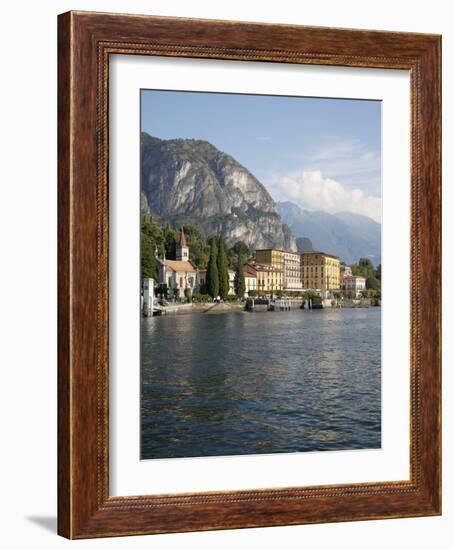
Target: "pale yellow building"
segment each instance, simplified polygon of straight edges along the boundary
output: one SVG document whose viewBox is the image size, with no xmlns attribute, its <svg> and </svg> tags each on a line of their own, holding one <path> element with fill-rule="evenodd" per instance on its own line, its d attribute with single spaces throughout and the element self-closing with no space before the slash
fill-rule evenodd
<svg viewBox="0 0 453 550">
<path fill-rule="evenodd" d="M 277 249 L 261 249 L 256 251 L 255 257 L 256 259 L 256 263 L 261 264 L 265 264 L 270 265 L 275 268 L 279 270 L 283 271 L 284 267 L 284 251 Z"/>
<path fill-rule="evenodd" d="M 340 288 L 340 261 L 338 257 L 330 254 L 315 251 L 301 254 L 301 265 L 303 286 L 307 289 L 320 290 L 324 292 L 331 290 L 336 290 Z"/>
<path fill-rule="evenodd" d="M 256 277 L 256 290 L 260 293 L 272 293 L 278 291 L 283 290 L 283 269 L 279 269 L 269 264 L 260 263 L 256 261 L 252 261 L 247 264 L 247 271 Z"/>
<path fill-rule="evenodd" d="M 303 287 L 301 273 L 301 257 L 299 253 L 275 249 L 264 249 L 256 251 L 256 262 L 262 264 L 270 265 L 274 268 L 283 272 L 283 290 L 301 290 Z"/>
</svg>

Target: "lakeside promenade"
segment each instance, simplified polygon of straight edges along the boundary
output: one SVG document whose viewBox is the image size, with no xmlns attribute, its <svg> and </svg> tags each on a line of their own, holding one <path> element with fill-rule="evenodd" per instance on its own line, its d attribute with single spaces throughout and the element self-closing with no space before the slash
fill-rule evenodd
<svg viewBox="0 0 453 550">
<path fill-rule="evenodd" d="M 305 300 L 298 298 L 285 298 L 274 300 L 252 300 L 237 301 L 208 302 L 170 303 L 166 306 L 158 304 L 154 306 L 153 315 L 175 315 L 198 314 L 204 313 L 208 314 L 238 312 L 283 312 L 297 309 L 302 310 L 316 309 L 365 308 L 372 307 L 370 300 L 346 300 L 339 302 L 330 299 L 326 299 L 310 308 Z"/>
</svg>

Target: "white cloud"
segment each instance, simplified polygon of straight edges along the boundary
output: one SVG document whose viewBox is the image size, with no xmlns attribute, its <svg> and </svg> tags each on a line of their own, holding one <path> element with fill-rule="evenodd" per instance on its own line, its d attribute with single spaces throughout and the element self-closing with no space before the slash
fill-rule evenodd
<svg viewBox="0 0 453 550">
<path fill-rule="evenodd" d="M 304 171 L 283 176 L 274 176 L 267 181 L 267 188 L 276 200 L 281 201 L 286 200 L 294 202 L 302 208 L 327 211 L 331 213 L 340 212 L 349 212 L 367 216 L 381 223 L 381 198 L 374 196 L 366 196 L 361 189 L 347 189 L 340 183 L 333 179 L 324 177 L 320 170 L 304 170 Z"/>
<path fill-rule="evenodd" d="M 311 170 L 320 170 L 323 174 L 327 174 L 337 180 L 348 182 L 348 186 L 355 184 L 361 187 L 365 185 L 369 193 L 373 188 L 375 193 L 380 189 L 381 183 L 381 162 L 380 155 L 377 151 L 368 150 L 359 140 L 354 140 L 343 142 L 333 142 L 330 139 L 323 147 L 313 151 L 309 158 L 305 160 L 304 168 Z"/>
<path fill-rule="evenodd" d="M 258 136 L 256 139 L 259 141 L 271 141 L 272 138 L 269 136 Z"/>
</svg>

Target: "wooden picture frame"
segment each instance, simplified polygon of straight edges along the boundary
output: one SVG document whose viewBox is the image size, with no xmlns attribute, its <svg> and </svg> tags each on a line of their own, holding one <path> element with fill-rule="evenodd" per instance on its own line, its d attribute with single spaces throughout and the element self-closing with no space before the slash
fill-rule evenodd
<svg viewBox="0 0 453 550">
<path fill-rule="evenodd" d="M 58 533 L 69 538 L 81 538 L 251 527 L 436 515 L 441 514 L 441 124 L 441 38 L 434 35 L 325 28 L 80 12 L 71 12 L 58 16 L 58 94 L 58 212 L 59 296 L 58 323 Z M 273 489 L 125 497 L 109 497 L 109 402 L 108 217 L 108 107 L 109 59 L 110 54 L 183 57 L 398 69 L 410 70 L 411 118 L 411 158 L 410 393 L 410 481 Z"/>
</svg>

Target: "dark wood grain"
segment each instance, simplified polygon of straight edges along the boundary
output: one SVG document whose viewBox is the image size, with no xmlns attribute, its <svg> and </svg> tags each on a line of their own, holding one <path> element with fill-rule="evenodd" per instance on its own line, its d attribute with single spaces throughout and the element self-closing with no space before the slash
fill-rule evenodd
<svg viewBox="0 0 453 550">
<path fill-rule="evenodd" d="M 59 534 L 73 538 L 233 528 L 432 515 L 441 514 L 440 458 L 441 236 L 440 37 L 431 35 L 171 18 L 72 12 L 59 16 L 59 173 L 59 384 L 59 469 Z M 411 442 L 410 481 L 192 494 L 125 497 L 109 497 L 108 483 L 108 55 L 152 55 L 382 68 L 410 70 L 411 78 Z"/>
<path fill-rule="evenodd" d="M 70 33 L 70 15 L 60 16 L 58 31 L 58 153 L 59 157 L 58 162 L 58 531 L 69 537 L 71 536 L 70 525 L 71 508 L 70 439 L 71 435 L 70 406 L 70 295 L 69 285 L 70 225 L 69 215 L 70 211 L 70 100 L 70 73 L 69 56 L 70 42 L 67 38 Z"/>
</svg>

